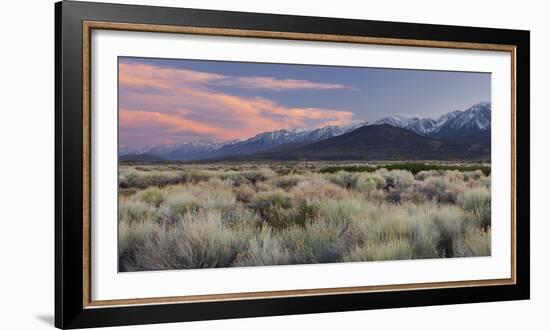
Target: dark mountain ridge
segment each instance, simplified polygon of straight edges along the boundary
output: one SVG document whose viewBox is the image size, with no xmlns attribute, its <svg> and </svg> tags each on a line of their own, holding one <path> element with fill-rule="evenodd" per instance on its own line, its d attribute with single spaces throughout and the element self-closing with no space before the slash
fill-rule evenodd
<svg viewBox="0 0 550 330">
<path fill-rule="evenodd" d="M 275 150 L 244 156 L 227 157 L 226 160 L 445 160 L 486 159 L 490 158 L 490 149 L 487 145 L 476 143 L 449 141 L 421 136 L 409 130 L 392 126 L 387 124 L 365 126 L 341 135 L 304 146 L 289 147 L 282 150 Z"/>
<path fill-rule="evenodd" d="M 166 159 L 160 157 L 155 155 L 145 153 L 143 154 L 128 154 L 119 156 L 119 160 L 120 162 L 124 162 L 131 163 L 129 162 L 144 163 L 157 163 L 166 161 Z"/>
</svg>

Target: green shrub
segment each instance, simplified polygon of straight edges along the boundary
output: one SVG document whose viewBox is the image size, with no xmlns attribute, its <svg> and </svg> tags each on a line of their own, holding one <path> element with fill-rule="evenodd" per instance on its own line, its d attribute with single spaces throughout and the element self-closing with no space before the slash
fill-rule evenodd
<svg viewBox="0 0 550 330">
<path fill-rule="evenodd" d="M 411 244 L 405 239 L 393 239 L 391 240 L 382 242 L 378 244 L 368 243 L 363 246 L 357 246 L 344 256 L 343 260 L 347 262 L 374 261 L 401 260 L 407 260 L 413 257 Z"/>
<path fill-rule="evenodd" d="M 173 171 L 169 170 L 163 171 L 154 170 L 144 171 L 143 170 L 139 171 L 133 168 L 124 168 L 119 170 L 119 188 L 145 188 L 151 186 L 162 186 L 172 184 L 181 183 L 185 181 L 185 173 L 181 171 Z"/>
<path fill-rule="evenodd" d="M 277 235 L 283 248 L 289 251 L 292 264 L 300 264 L 338 262 L 341 258 L 346 249 L 347 243 L 346 237 L 347 225 L 328 221 L 314 221 L 316 222 L 306 223 L 305 227 L 294 226 L 278 232 Z"/>
<path fill-rule="evenodd" d="M 185 173 L 184 174 L 184 179 L 186 183 L 192 183 L 197 184 L 195 183 L 205 182 L 211 179 L 214 175 L 206 171 L 203 171 L 191 170 Z"/>
<path fill-rule="evenodd" d="M 464 172 L 467 171 L 474 171 L 479 170 L 485 175 L 489 175 L 491 171 L 490 166 L 484 165 L 454 165 L 434 164 L 414 162 L 409 162 L 407 163 L 396 163 L 380 166 L 380 168 L 385 168 L 388 170 L 405 170 L 410 172 L 415 175 L 422 171 L 436 170 L 445 171 L 456 170 Z"/>
<path fill-rule="evenodd" d="M 293 221 L 297 224 L 303 224 L 314 221 L 318 218 L 319 214 L 319 206 L 315 203 L 301 202 L 297 207 L 295 211 L 295 218 L 299 220 Z"/>
<path fill-rule="evenodd" d="M 174 268 L 180 269 L 191 268 L 207 268 L 226 267 L 230 266 L 240 252 L 248 248 L 249 237 L 246 235 L 240 235 L 234 232 L 224 225 L 221 219 L 220 213 L 213 212 L 201 213 L 193 215 L 186 215 L 183 221 L 179 223 L 174 229 L 170 231 L 170 237 L 175 241 L 175 249 L 173 259 Z"/>
<path fill-rule="evenodd" d="M 468 211 L 472 212 L 477 218 L 481 227 L 485 228 L 491 225 L 491 200 L 490 191 L 486 188 L 479 187 L 474 189 L 463 192 L 458 198 L 458 204 Z"/>
<path fill-rule="evenodd" d="M 421 214 L 416 215 L 417 219 L 413 218 L 411 220 L 412 223 L 410 235 L 410 240 L 412 248 L 413 259 L 423 259 L 436 258 L 440 257 L 439 243 L 441 240 L 440 234 L 437 227 L 431 219 L 426 219 L 426 214 L 419 213 Z"/>
<path fill-rule="evenodd" d="M 373 193 L 377 190 L 383 188 L 385 181 L 381 175 L 372 173 L 367 173 L 369 174 L 364 174 L 359 176 L 356 184 L 357 189 L 368 198 L 368 197 L 372 197 Z"/>
<path fill-rule="evenodd" d="M 463 240 L 464 244 L 464 256 L 491 256 L 491 235 L 490 231 L 486 231 L 478 228 L 474 226 L 467 226 L 464 232 L 464 236 Z"/>
<path fill-rule="evenodd" d="M 318 172 L 323 173 L 335 173 L 340 171 L 353 172 L 373 172 L 378 168 L 374 167 L 365 165 L 361 166 L 357 165 L 358 166 L 330 166 L 324 167 Z"/>
<path fill-rule="evenodd" d="M 356 189 L 358 180 L 359 176 L 357 174 L 345 171 L 339 171 L 334 174 L 330 176 L 330 181 L 344 188 L 349 189 Z"/>
<path fill-rule="evenodd" d="M 283 191 L 275 190 L 277 191 L 273 191 L 261 192 L 256 195 L 252 199 L 250 206 L 254 209 L 258 211 L 262 214 L 266 212 L 269 208 L 276 208 L 287 209 L 291 207 L 292 205 L 290 197 Z"/>
<path fill-rule="evenodd" d="M 359 199 L 347 199 L 345 200 L 326 200 L 322 203 L 319 204 L 319 216 L 324 219 L 331 222 L 338 223 L 348 223 L 354 218 L 360 215 L 365 213 L 367 206 L 365 202 Z"/>
<path fill-rule="evenodd" d="M 333 183 L 327 181 L 321 178 L 315 178 L 301 182 L 291 189 L 290 194 L 292 198 L 296 203 L 307 202 L 319 202 L 325 200 L 343 200 L 351 197 L 349 192 L 345 189 Z"/>
<path fill-rule="evenodd" d="M 402 190 L 410 187 L 415 182 L 413 174 L 411 172 L 404 170 L 393 170 L 391 171 L 378 171 L 377 173 L 383 177 L 385 181 L 384 185 L 384 189 L 389 190 L 390 188 Z"/>
<path fill-rule="evenodd" d="M 166 197 L 166 192 L 163 190 L 157 187 L 149 187 L 144 190 L 140 191 L 135 194 L 136 198 L 137 198 L 147 203 L 149 203 L 157 207 L 163 202 Z"/>
<path fill-rule="evenodd" d="M 200 205 L 198 199 L 193 195 L 185 191 L 179 192 L 173 192 L 168 195 L 163 203 L 175 214 L 183 216 L 189 212 L 194 212 L 198 211 Z"/>
<path fill-rule="evenodd" d="M 465 214 L 458 208 L 449 206 L 445 207 L 439 208 L 432 213 L 432 218 L 440 233 L 438 249 L 442 251 L 442 255 L 446 257 L 453 257 L 461 254 L 457 250 L 462 243 L 461 240 L 462 239 L 461 234 L 465 218 Z"/>
<path fill-rule="evenodd" d="M 290 209 L 285 209 L 275 206 L 269 207 L 264 213 L 263 217 L 269 226 L 275 229 L 283 229 L 292 226 L 296 226 L 305 227 L 307 223 L 315 221 L 319 215 L 319 206 L 313 203 L 301 202 L 296 208 Z"/>
<path fill-rule="evenodd" d="M 248 249 L 238 254 L 234 263 L 233 266 L 257 266 L 280 265 L 290 264 L 290 253 L 282 247 L 278 239 L 272 236 L 270 230 L 265 230 L 260 233 L 260 235 L 251 240 Z"/>
<path fill-rule="evenodd" d="M 144 202 L 140 200 L 129 199 L 119 200 L 118 214 L 119 222 L 123 222 L 131 224 L 138 222 L 156 222 L 158 218 L 155 207 L 149 203 Z"/>
</svg>

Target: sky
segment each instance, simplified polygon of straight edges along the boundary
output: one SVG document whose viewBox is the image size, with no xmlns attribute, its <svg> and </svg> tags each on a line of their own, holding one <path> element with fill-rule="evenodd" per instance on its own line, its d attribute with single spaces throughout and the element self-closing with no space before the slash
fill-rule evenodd
<svg viewBox="0 0 550 330">
<path fill-rule="evenodd" d="M 480 101 L 491 101 L 490 73 L 436 71 L 333 66 L 258 63 L 172 59 L 158 59 L 119 57 L 119 146 L 135 147 L 153 145 L 166 145 L 200 141 L 223 141 L 248 138 L 263 132 L 281 129 L 304 128 L 308 129 L 332 125 L 344 125 L 375 120 L 396 114 L 423 117 L 435 117 L 454 110 L 463 110 Z"/>
</svg>

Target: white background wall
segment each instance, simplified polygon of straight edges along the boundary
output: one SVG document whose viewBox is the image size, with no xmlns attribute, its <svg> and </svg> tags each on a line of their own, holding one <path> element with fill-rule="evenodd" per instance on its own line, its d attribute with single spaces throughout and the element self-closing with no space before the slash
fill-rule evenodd
<svg viewBox="0 0 550 330">
<path fill-rule="evenodd" d="M 531 29 L 531 115 L 532 229 L 532 299 L 528 301 L 447 306 L 248 319 L 201 322 L 141 327 L 151 329 L 318 329 L 351 328 L 418 329 L 548 329 L 548 314 L 550 303 L 550 272 L 548 238 L 550 227 L 546 186 L 550 184 L 547 167 L 549 160 L 547 144 L 550 139 L 550 115 L 546 106 L 549 101 L 550 76 L 548 36 L 550 29 L 545 1 L 520 1 L 494 0 L 478 1 L 466 0 L 450 2 L 433 0 L 367 1 L 276 0 L 268 1 L 220 0 L 184 1 L 154 0 L 117 1 L 117 2 L 215 9 L 350 18 L 524 29 Z M 0 12 L 0 202 L 0 329 L 44 329 L 53 327 L 54 233 L 54 107 L 54 32 L 53 1 L 49 0 L 5 1 Z"/>
</svg>

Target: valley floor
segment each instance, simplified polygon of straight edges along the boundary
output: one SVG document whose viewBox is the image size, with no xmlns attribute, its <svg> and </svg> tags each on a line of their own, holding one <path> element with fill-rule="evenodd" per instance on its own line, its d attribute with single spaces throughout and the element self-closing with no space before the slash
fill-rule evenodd
<svg viewBox="0 0 550 330">
<path fill-rule="evenodd" d="M 485 256 L 490 255 L 491 219 L 490 166 L 486 164 L 434 163 L 411 163 L 281 162 L 277 163 L 234 163 L 138 165 L 120 165 L 119 170 L 119 271 L 132 271 L 346 262 Z"/>
</svg>

